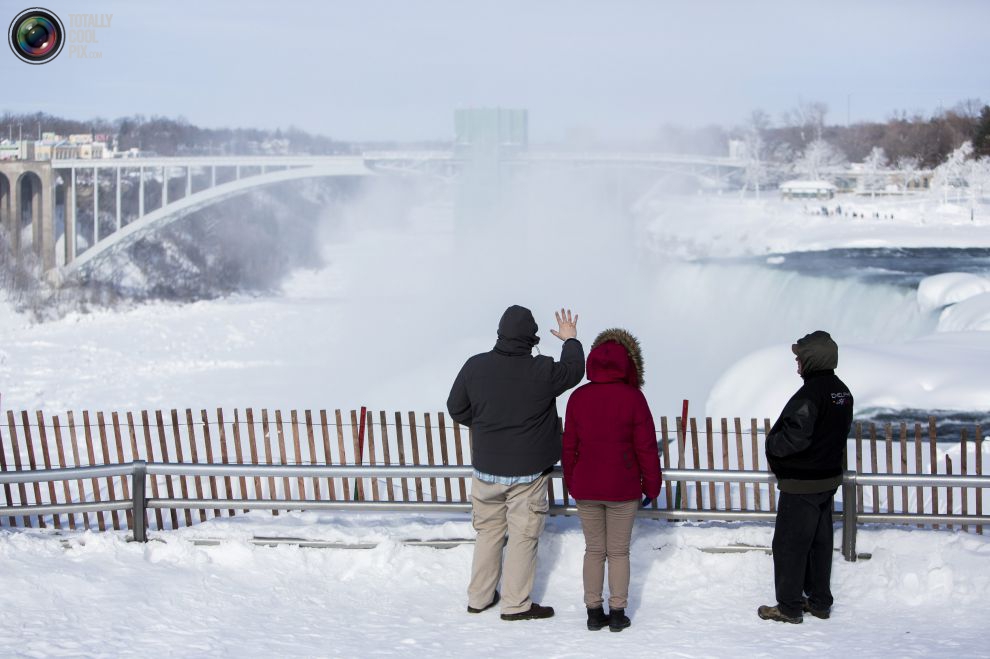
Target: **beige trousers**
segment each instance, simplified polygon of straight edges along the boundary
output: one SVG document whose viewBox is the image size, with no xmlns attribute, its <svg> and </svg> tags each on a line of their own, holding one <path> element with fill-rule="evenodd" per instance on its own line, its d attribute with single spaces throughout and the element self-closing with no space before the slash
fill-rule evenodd
<svg viewBox="0 0 990 659">
<path fill-rule="evenodd" d="M 538 539 L 544 528 L 548 509 L 547 482 L 549 475 L 545 475 L 530 483 L 509 486 L 487 483 L 476 478 L 472 479 L 472 522 L 477 534 L 473 560 L 471 579 L 468 589 L 468 604 L 476 609 L 490 605 L 501 576 L 502 584 L 500 605 L 503 615 L 527 611 L 531 605 L 530 595 L 534 584 Z M 506 553 L 503 562 L 503 545 Z"/>
<path fill-rule="evenodd" d="M 584 598 L 586 607 L 595 608 L 603 605 L 603 591 L 606 557 L 608 563 L 609 609 L 624 609 L 627 605 L 630 577 L 630 567 L 629 552 L 632 529 L 639 504 L 638 500 L 617 502 L 607 501 L 578 500 L 576 502 L 586 541 L 583 569 Z"/>
</svg>

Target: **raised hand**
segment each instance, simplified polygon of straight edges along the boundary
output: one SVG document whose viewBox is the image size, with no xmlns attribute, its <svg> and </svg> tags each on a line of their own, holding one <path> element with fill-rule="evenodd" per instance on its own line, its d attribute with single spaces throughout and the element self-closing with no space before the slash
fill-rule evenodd
<svg viewBox="0 0 990 659">
<path fill-rule="evenodd" d="M 575 314 L 572 316 L 570 309 L 562 309 L 559 312 L 555 311 L 555 316 L 558 326 L 557 330 L 551 329 L 550 332 L 556 337 L 564 341 L 571 338 L 576 338 L 577 334 L 576 327 L 579 315 Z"/>
</svg>

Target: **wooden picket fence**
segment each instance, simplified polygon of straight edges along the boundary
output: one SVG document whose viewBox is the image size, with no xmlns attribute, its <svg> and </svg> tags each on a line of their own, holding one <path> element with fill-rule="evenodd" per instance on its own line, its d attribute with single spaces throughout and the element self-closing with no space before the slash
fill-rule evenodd
<svg viewBox="0 0 990 659">
<path fill-rule="evenodd" d="M 249 408 L 228 413 L 184 410 L 47 415 L 41 411 L 6 412 L 6 434 L 0 424 L 0 471 L 46 469 L 144 461 L 213 464 L 320 465 L 470 465 L 470 430 L 450 421 L 444 413 L 320 410 L 288 411 Z M 470 478 L 296 478 L 205 476 L 149 476 L 148 497 L 157 498 L 426 502 L 468 502 L 470 493 Z M 861 473 L 983 475 L 983 438 L 980 426 L 961 432 L 958 444 L 937 443 L 935 418 L 924 424 L 855 422 L 847 454 L 849 468 Z M 771 420 L 706 419 L 659 419 L 657 434 L 664 469 L 767 470 L 762 445 Z M 981 488 L 872 486 L 858 488 L 858 508 L 860 512 L 982 515 L 984 494 Z M 766 483 L 666 483 L 654 507 L 670 510 L 775 511 L 776 487 Z M 116 477 L 2 486 L 5 505 L 107 501 L 130 497 L 127 477 Z M 129 511 L 101 512 L 0 518 L 0 526 L 84 529 L 133 528 Z M 239 513 L 238 509 L 155 510 L 151 526 L 159 529 L 176 528 Z M 558 505 L 572 504 L 561 479 L 550 480 L 550 499 Z M 959 447 L 957 465 L 944 450 Z"/>
</svg>

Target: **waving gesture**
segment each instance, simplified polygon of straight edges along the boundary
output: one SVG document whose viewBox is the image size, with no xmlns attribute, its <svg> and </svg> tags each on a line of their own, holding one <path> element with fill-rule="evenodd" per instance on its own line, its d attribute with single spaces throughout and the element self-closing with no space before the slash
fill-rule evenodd
<svg viewBox="0 0 990 659">
<path fill-rule="evenodd" d="M 552 334 L 563 341 L 577 336 L 576 325 L 579 317 L 576 313 L 572 316 L 570 309 L 561 309 L 559 312 L 555 311 L 555 316 L 558 326 L 558 330 L 550 329 Z"/>
</svg>

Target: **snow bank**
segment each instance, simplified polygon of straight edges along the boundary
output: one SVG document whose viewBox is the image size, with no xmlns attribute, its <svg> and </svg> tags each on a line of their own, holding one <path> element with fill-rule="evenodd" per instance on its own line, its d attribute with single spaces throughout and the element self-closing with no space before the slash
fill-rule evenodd
<svg viewBox="0 0 990 659">
<path fill-rule="evenodd" d="M 736 196 L 708 197 L 687 200 L 675 198 L 643 203 L 640 212 L 646 217 L 647 233 L 667 253 L 690 259 L 746 256 L 843 248 L 925 247 L 990 247 L 990 213 L 981 207 L 972 221 L 968 209 L 946 209 L 927 197 L 873 200 L 857 197 L 840 197 L 823 201 L 783 201 L 771 192 L 762 200 L 741 200 Z M 829 210 L 829 216 L 819 212 L 822 205 Z M 843 215 L 834 213 L 840 207 Z"/>
<path fill-rule="evenodd" d="M 970 534 L 912 530 L 859 530 L 858 548 L 874 558 L 846 564 L 836 553 L 832 581 L 836 601 L 830 621 L 808 617 L 800 627 L 762 621 L 756 615 L 756 606 L 774 601 L 772 558 L 762 551 L 733 554 L 705 553 L 700 548 L 742 544 L 770 546 L 771 525 L 682 525 L 640 520 L 635 527 L 631 551 L 632 581 L 628 610 L 634 625 L 620 635 L 586 631 L 581 571 L 584 540 L 576 518 L 551 518 L 540 544 L 534 599 L 555 607 L 557 615 L 550 620 L 514 623 L 501 621 L 497 610 L 471 616 L 464 611 L 472 550 L 470 544 L 444 550 L 400 545 L 399 540 L 418 536 L 456 538 L 473 537 L 468 517 L 295 514 L 284 516 L 251 515 L 160 535 L 146 545 L 126 543 L 118 533 L 55 536 L 38 532 L 0 533 L 0 557 L 5 567 L 0 643 L 1 654 L 117 656 L 136 653 L 147 656 L 553 656 L 823 656 L 986 656 L 983 606 L 990 595 L 990 540 Z M 255 547 L 244 540 L 250 536 L 304 536 L 380 542 L 374 550 L 356 550 Z M 217 546 L 195 546 L 195 537 L 220 539 Z"/>
<path fill-rule="evenodd" d="M 969 411 L 986 409 L 990 396 L 990 379 L 986 375 L 986 364 L 990 363 L 990 332 L 941 332 L 914 340 L 881 344 L 846 344 L 840 335 L 834 337 L 839 345 L 838 374 L 854 393 L 856 412 L 878 408 L 903 409 L 939 409 Z M 776 418 L 786 401 L 801 385 L 789 344 L 779 344 L 752 353 L 728 369 L 713 388 L 706 407 L 706 414 L 715 417 L 751 416 Z"/>
<path fill-rule="evenodd" d="M 990 279 L 973 274 L 952 272 L 926 277 L 919 284 L 917 295 L 919 307 L 924 311 L 941 310 L 937 327 L 938 332 L 990 331 Z"/>
<path fill-rule="evenodd" d="M 967 299 L 983 293 L 990 292 L 990 279 L 973 274 L 952 272 L 935 275 L 924 278 L 919 284 L 917 294 L 919 305 L 923 311 L 932 311 Z"/>
<path fill-rule="evenodd" d="M 941 312 L 937 328 L 939 332 L 982 331 L 990 332 L 990 292 L 979 294 L 947 307 Z"/>
</svg>

